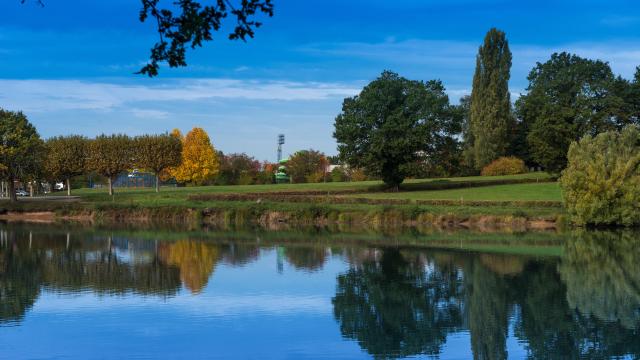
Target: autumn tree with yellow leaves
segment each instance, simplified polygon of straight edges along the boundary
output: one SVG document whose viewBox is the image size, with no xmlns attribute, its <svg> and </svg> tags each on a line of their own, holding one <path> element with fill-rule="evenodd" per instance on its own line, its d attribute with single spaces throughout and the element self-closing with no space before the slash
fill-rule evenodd
<svg viewBox="0 0 640 360">
<path fill-rule="evenodd" d="M 195 127 L 183 138 L 177 129 L 172 132 L 172 136 L 180 137 L 182 140 L 182 151 L 181 164 L 170 171 L 171 175 L 175 178 L 178 183 L 187 183 L 197 185 L 203 185 L 213 180 L 219 171 L 219 161 L 215 150 L 205 130 L 201 128 Z"/>
</svg>

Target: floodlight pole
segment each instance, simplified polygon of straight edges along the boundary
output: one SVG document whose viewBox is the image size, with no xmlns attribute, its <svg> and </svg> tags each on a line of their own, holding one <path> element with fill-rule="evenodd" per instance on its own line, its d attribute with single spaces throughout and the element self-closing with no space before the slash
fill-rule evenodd
<svg viewBox="0 0 640 360">
<path fill-rule="evenodd" d="M 277 161 L 279 164 L 282 159 L 282 146 L 285 142 L 285 139 L 284 134 L 279 134 L 278 137 L 278 142 L 277 157 Z"/>
</svg>

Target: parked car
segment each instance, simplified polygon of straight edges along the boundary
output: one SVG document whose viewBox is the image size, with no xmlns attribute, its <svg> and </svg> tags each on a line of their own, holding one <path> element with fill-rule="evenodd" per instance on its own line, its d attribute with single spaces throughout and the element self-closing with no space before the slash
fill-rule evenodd
<svg viewBox="0 0 640 360">
<path fill-rule="evenodd" d="M 17 190 L 16 193 L 17 196 L 27 196 L 30 194 L 24 190 Z"/>
</svg>

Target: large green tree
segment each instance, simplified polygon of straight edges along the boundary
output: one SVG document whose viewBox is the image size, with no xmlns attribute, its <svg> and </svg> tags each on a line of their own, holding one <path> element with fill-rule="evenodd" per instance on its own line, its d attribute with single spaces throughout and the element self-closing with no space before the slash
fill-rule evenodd
<svg viewBox="0 0 640 360">
<path fill-rule="evenodd" d="M 75 135 L 69 136 L 62 136 L 50 138 L 45 142 L 46 155 L 44 165 L 48 176 L 56 180 L 62 180 L 66 182 L 67 190 L 67 194 L 71 196 L 71 184 L 70 179 L 75 176 L 81 175 L 86 172 L 86 164 L 88 149 L 88 140 L 86 137 Z"/>
<path fill-rule="evenodd" d="M 334 136 L 338 143 L 339 156 L 352 168 L 364 168 L 368 174 L 382 178 L 387 185 L 397 188 L 410 173 L 413 165 L 427 157 L 433 160 L 438 160 L 433 155 L 440 151 L 443 145 L 449 145 L 447 141 L 460 131 L 460 112 L 450 105 L 442 82 L 433 80 L 426 82 L 409 80 L 389 71 L 384 71 L 381 76 L 366 86 L 359 95 L 344 99 L 341 113 L 336 117 Z"/>
<path fill-rule="evenodd" d="M 160 135 L 145 135 L 139 136 L 134 139 L 135 157 L 136 165 L 147 170 L 153 171 L 155 178 L 155 190 L 159 193 L 160 174 L 172 167 L 180 165 L 182 153 L 182 142 L 180 138 L 166 134 Z"/>
<path fill-rule="evenodd" d="M 113 183 L 117 176 L 134 166 L 133 156 L 132 141 L 128 136 L 119 134 L 117 135 L 100 135 L 90 142 L 88 164 L 89 168 L 98 174 L 107 178 L 108 184 L 109 195 L 113 195 Z"/>
<path fill-rule="evenodd" d="M 493 28 L 485 36 L 484 43 L 479 49 L 476 61 L 476 67 L 473 79 L 470 109 L 470 119 L 475 167 L 479 170 L 497 158 L 506 155 L 509 148 L 514 120 L 511 111 L 510 95 L 508 86 L 512 57 L 506 37 L 504 32 Z"/>
<path fill-rule="evenodd" d="M 43 143 L 34 127 L 22 112 L 16 112 L 0 109 L 0 178 L 8 182 L 9 196 L 12 202 L 17 200 L 14 183 L 17 180 L 25 181 L 31 179 L 40 172 Z"/>
<path fill-rule="evenodd" d="M 550 172 L 558 173 L 565 168 L 567 161 L 567 153 L 570 144 L 585 135 L 595 135 L 601 132 L 619 128 L 632 121 L 632 117 L 625 112 L 623 94 L 627 85 L 622 84 L 622 89 L 614 92 L 616 80 L 608 64 L 602 61 L 585 59 L 565 52 L 553 54 L 547 62 L 537 64 L 528 76 L 529 84 L 527 91 L 516 103 L 517 110 L 520 121 L 519 132 L 526 135 L 530 159 Z"/>
</svg>

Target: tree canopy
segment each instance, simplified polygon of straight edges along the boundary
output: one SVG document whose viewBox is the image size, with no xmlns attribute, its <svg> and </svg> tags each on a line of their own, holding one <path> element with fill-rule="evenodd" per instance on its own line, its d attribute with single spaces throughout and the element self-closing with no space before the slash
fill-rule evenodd
<svg viewBox="0 0 640 360">
<path fill-rule="evenodd" d="M 328 161 L 324 154 L 311 148 L 310 150 L 301 150 L 292 155 L 287 163 L 287 171 L 291 178 L 292 182 L 296 183 L 313 182 L 319 182 L 323 180 L 326 175 L 325 172 L 327 171 Z"/>
<path fill-rule="evenodd" d="M 215 150 L 205 130 L 201 128 L 195 127 L 182 140 L 182 156 L 180 165 L 172 169 L 171 173 L 179 183 L 189 183 L 197 185 L 202 185 L 213 180 L 219 170 L 219 161 Z M 174 132 L 174 136 L 180 136 L 179 132 Z"/>
<path fill-rule="evenodd" d="M 29 180 L 40 172 L 42 163 L 42 155 L 43 143 L 34 127 L 22 112 L 16 112 L 0 109 L 0 179 L 7 180 L 9 187 L 9 196 L 12 201 L 17 201 L 14 186 L 14 180 Z"/>
<path fill-rule="evenodd" d="M 579 141 L 571 144 L 568 154 L 568 166 L 563 172 L 560 181 L 566 208 L 575 223 L 583 225 L 587 224 L 604 225 L 622 225 L 631 226 L 640 224 L 640 129 L 634 125 L 630 125 L 621 132 L 611 131 L 600 134 L 594 137 L 588 135 Z"/>
<path fill-rule="evenodd" d="M 181 163 L 182 143 L 180 138 L 167 134 L 159 135 L 144 135 L 134 138 L 136 151 L 136 164 L 140 167 L 144 169 L 153 171 L 156 178 L 155 184 L 156 192 L 159 192 L 159 182 L 161 173 L 171 167 L 177 166 Z"/>
<path fill-rule="evenodd" d="M 519 99 L 516 104 L 523 131 L 527 133 L 526 139 L 531 159 L 548 171 L 558 173 L 566 166 L 568 149 L 570 144 L 585 135 L 595 135 L 601 132 L 619 128 L 629 122 L 630 116 L 619 116 L 625 100 L 613 90 L 615 79 L 609 65 L 603 61 L 586 59 L 564 52 L 553 54 L 547 62 L 537 64 L 528 77 L 529 83 L 528 92 Z"/>
<path fill-rule="evenodd" d="M 88 164 L 89 168 L 98 174 L 107 178 L 108 180 L 109 195 L 113 195 L 113 183 L 117 176 L 124 172 L 132 167 L 134 163 L 132 149 L 132 140 L 126 135 L 119 134 L 117 135 L 100 135 L 90 142 Z"/>
<path fill-rule="evenodd" d="M 409 80 L 389 71 L 385 71 L 375 80 L 366 86 L 359 95 L 344 99 L 341 113 L 336 117 L 334 136 L 337 140 L 340 158 L 351 167 L 362 168 L 371 175 L 379 177 L 389 186 L 397 187 L 410 172 L 411 166 L 425 157 L 433 156 L 449 138 L 460 131 L 460 115 L 450 103 L 442 82 L 433 80 L 426 82 Z"/>
<path fill-rule="evenodd" d="M 473 160 L 478 171 L 497 158 L 506 155 L 510 144 L 510 134 L 512 130 L 514 121 L 511 112 L 511 105 L 508 84 L 512 57 L 505 33 L 492 27 L 485 36 L 484 43 L 479 49 L 477 57 L 470 102 L 470 130 L 472 134 L 467 134 L 467 140 L 473 141 Z"/>
<path fill-rule="evenodd" d="M 45 144 L 46 152 L 46 158 L 44 164 L 48 176 L 55 180 L 66 180 L 67 194 L 71 196 L 71 185 L 70 179 L 75 176 L 81 175 L 85 173 L 87 169 L 86 164 L 88 149 L 88 140 L 86 137 L 76 135 L 62 136 L 48 138 Z"/>
</svg>

